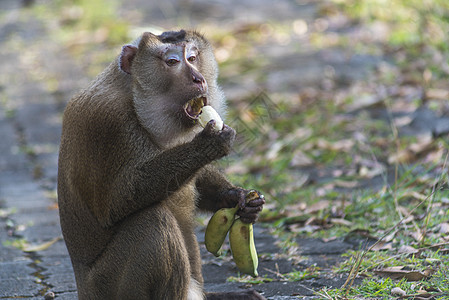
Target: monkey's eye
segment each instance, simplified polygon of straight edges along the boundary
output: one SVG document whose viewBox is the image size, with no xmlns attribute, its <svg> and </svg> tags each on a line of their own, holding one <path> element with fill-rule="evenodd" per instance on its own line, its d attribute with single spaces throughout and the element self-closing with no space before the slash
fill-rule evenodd
<svg viewBox="0 0 449 300">
<path fill-rule="evenodd" d="M 177 64 L 178 62 L 179 64 L 179 60 L 174 58 L 171 58 L 167 60 L 166 63 L 168 66 L 173 66 Z"/>
<path fill-rule="evenodd" d="M 197 56 L 193 55 L 189 57 L 188 56 L 188 61 L 192 63 L 193 62 L 195 62 L 197 58 L 195 57 Z"/>
</svg>

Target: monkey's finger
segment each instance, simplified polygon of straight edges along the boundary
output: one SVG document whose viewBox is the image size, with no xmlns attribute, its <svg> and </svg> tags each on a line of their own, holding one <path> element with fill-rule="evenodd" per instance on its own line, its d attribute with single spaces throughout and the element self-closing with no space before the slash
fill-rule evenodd
<svg viewBox="0 0 449 300">
<path fill-rule="evenodd" d="M 234 129 L 226 124 L 224 124 L 223 127 L 222 131 L 223 130 L 229 130 L 236 131 Z"/>
<path fill-rule="evenodd" d="M 263 206 L 265 204 L 265 200 L 262 196 L 261 198 L 258 198 L 250 201 L 246 203 L 246 206 L 249 207 L 256 207 Z"/>
<path fill-rule="evenodd" d="M 246 202 L 245 197 L 243 192 L 242 191 L 238 201 L 238 205 L 240 209 L 241 210 L 245 208 L 246 206 Z"/>
<path fill-rule="evenodd" d="M 225 124 L 223 128 L 220 132 L 220 136 L 226 137 L 231 140 L 234 140 L 236 133 L 236 131 L 232 128 L 228 126 Z"/>
<path fill-rule="evenodd" d="M 239 211 L 241 212 L 239 213 L 244 214 L 256 214 L 260 212 L 260 210 L 261 212 L 263 208 L 262 206 L 252 207 L 247 206 Z"/>
<path fill-rule="evenodd" d="M 209 133 L 213 132 L 215 130 L 214 128 L 216 124 L 216 121 L 212 119 L 212 120 L 209 121 L 206 125 L 204 129 L 204 131 L 208 132 Z"/>
<path fill-rule="evenodd" d="M 257 221 L 258 217 L 257 213 L 256 215 L 250 215 L 240 216 L 241 221 L 244 223 L 255 223 Z"/>
</svg>

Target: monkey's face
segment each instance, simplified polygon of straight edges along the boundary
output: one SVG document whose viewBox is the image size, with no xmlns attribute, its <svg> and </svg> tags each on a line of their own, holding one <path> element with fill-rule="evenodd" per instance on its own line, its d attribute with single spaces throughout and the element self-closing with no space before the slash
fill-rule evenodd
<svg viewBox="0 0 449 300">
<path fill-rule="evenodd" d="M 198 117 L 203 106 L 210 105 L 220 112 L 224 107 L 224 96 L 217 84 L 217 65 L 212 48 L 207 40 L 196 32 L 182 30 L 178 32 L 166 32 L 158 36 L 150 33 L 144 33 L 141 38 L 131 45 L 125 45 L 120 56 L 119 63 L 121 70 L 132 77 L 134 106 L 139 119 L 146 129 L 162 140 L 169 136 L 170 142 L 181 137 L 186 141 L 196 133 L 203 129 L 198 125 Z"/>
<path fill-rule="evenodd" d="M 208 83 L 215 84 L 216 63 L 209 45 L 206 47 L 204 41 L 190 33 L 181 32 L 170 32 L 157 36 L 149 34 L 143 36 L 132 63 L 131 73 L 134 79 L 134 91 L 139 99 L 139 106 L 148 112 L 156 110 L 159 114 L 163 113 L 166 118 L 176 119 L 177 123 L 186 129 L 195 126 L 202 107 L 210 104 Z"/>
<path fill-rule="evenodd" d="M 166 94 L 168 99 L 174 103 L 173 112 L 176 111 L 183 122 L 187 126 L 191 126 L 195 124 L 203 106 L 208 104 L 208 84 L 206 79 L 201 72 L 201 60 L 200 53 L 197 46 L 194 42 L 182 42 L 175 44 L 165 44 L 159 48 L 159 58 L 162 66 L 163 74 L 163 79 L 166 84 L 161 92 Z"/>
</svg>

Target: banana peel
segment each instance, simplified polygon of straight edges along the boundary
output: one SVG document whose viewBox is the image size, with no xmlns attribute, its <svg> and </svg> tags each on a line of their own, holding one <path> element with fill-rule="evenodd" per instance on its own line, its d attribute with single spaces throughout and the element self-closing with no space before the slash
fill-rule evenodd
<svg viewBox="0 0 449 300">
<path fill-rule="evenodd" d="M 235 264 L 242 273 L 250 275 L 254 277 L 258 277 L 257 267 L 258 269 L 258 259 L 257 252 L 255 247 L 253 231 L 253 225 L 250 223 L 243 223 L 240 219 L 236 219 L 230 229 L 229 234 L 229 238 L 231 249 Z"/>
<path fill-rule="evenodd" d="M 237 206 L 233 208 L 224 208 L 219 210 L 213 215 L 208 224 L 206 229 L 205 242 L 207 250 L 216 256 L 221 256 L 221 247 L 229 231 L 229 240 L 232 254 L 236 265 L 242 273 L 257 277 L 258 259 L 257 253 L 254 241 L 253 226 L 251 223 L 245 223 L 239 218 L 235 219 L 235 215 L 239 209 L 237 204 Z M 245 197 L 246 203 L 261 196 L 254 190 L 250 190 Z"/>
<path fill-rule="evenodd" d="M 219 210 L 213 215 L 208 224 L 206 229 L 205 236 L 205 243 L 207 250 L 213 254 L 217 257 L 221 255 L 221 247 L 225 239 L 227 234 L 233 223 L 235 218 L 235 215 L 239 207 L 237 206 L 233 208 L 223 208 Z"/>
</svg>

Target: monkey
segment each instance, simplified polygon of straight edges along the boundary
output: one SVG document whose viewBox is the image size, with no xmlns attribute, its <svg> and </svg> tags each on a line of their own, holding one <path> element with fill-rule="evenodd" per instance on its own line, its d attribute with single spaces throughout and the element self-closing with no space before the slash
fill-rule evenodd
<svg viewBox="0 0 449 300">
<path fill-rule="evenodd" d="M 198 116 L 203 105 L 210 105 L 223 116 L 227 108 L 224 94 L 217 82 L 218 68 L 210 42 L 196 30 L 166 31 L 158 36 L 147 31 L 133 42 L 124 46 L 114 61 L 86 88 L 70 99 L 64 111 L 58 163 L 58 200 L 61 228 L 74 270 L 79 299 L 159 299 L 176 300 L 265 299 L 262 295 L 252 290 L 242 292 L 204 293 L 199 247 L 194 231 L 194 216 L 197 210 L 214 212 L 221 208 L 239 206 L 238 214 L 245 223 L 255 223 L 266 201 L 263 195 L 245 204 L 246 189 L 233 185 L 213 163 L 231 153 L 236 131 L 225 124 L 220 131 L 213 129 L 216 121 L 212 120 L 203 128 L 198 125 Z"/>
</svg>

